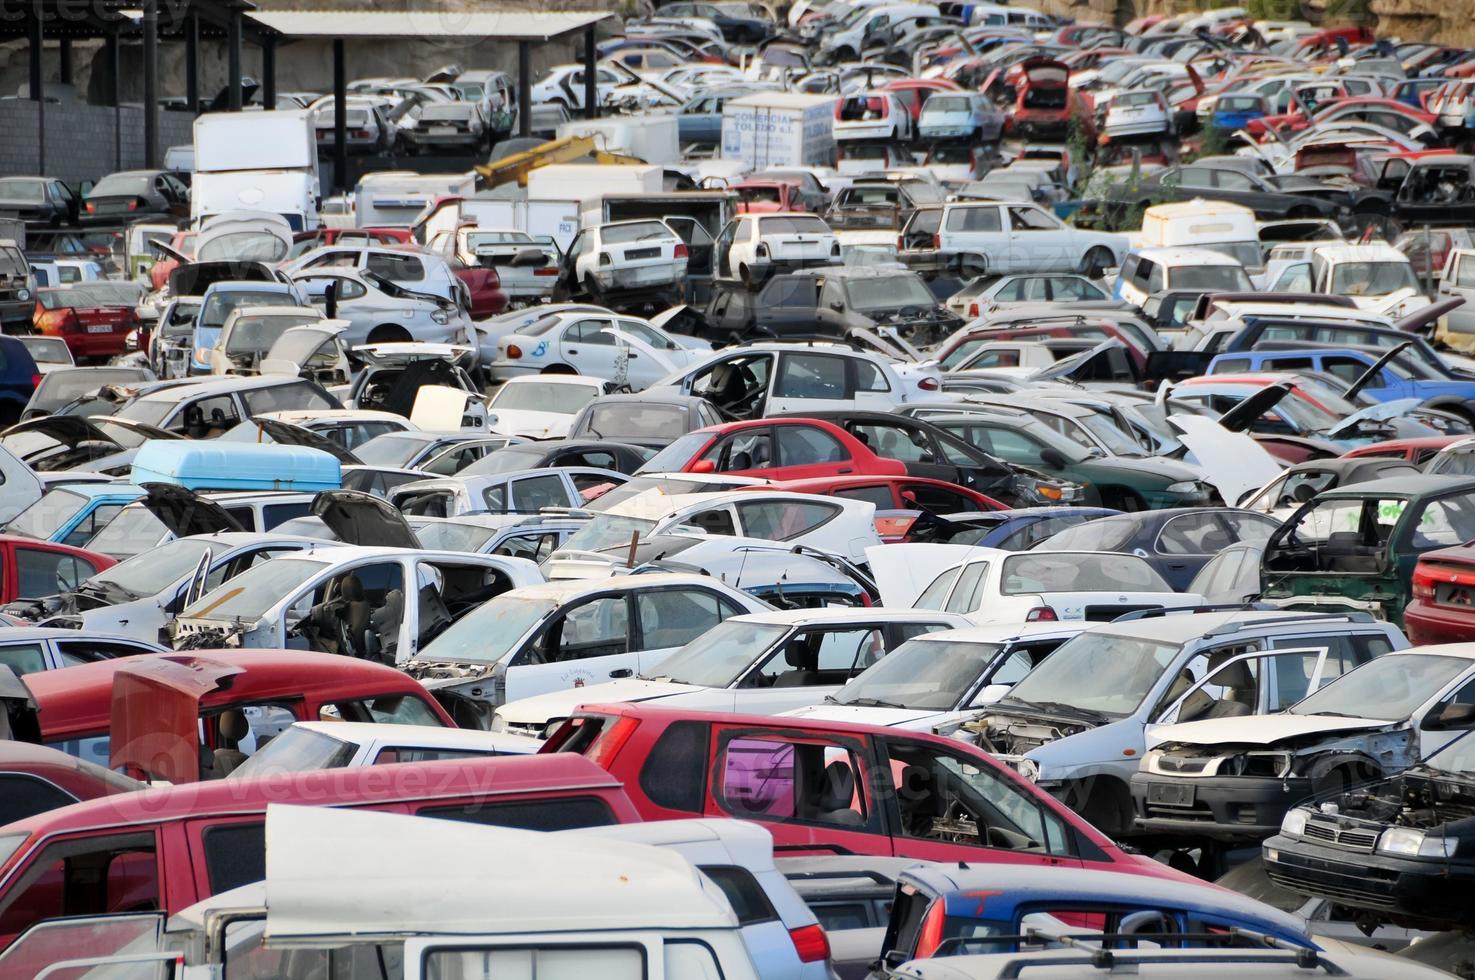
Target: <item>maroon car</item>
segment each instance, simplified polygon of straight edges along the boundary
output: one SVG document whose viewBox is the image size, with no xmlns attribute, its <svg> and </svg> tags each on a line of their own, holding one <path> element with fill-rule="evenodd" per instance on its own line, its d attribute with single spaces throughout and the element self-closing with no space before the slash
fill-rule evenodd
<svg viewBox="0 0 1475 980">
<path fill-rule="evenodd" d="M 78 802 L 146 788 L 146 784 L 50 747 L 18 741 L 0 740 L 0 826 Z"/>
<path fill-rule="evenodd" d="M 451 259 L 450 264 L 453 272 L 466 288 L 470 298 L 470 314 L 473 319 L 482 319 L 500 314 L 506 311 L 508 304 L 508 297 L 501 287 L 499 274 L 495 268 L 468 265 L 457 259 Z"/>
<path fill-rule="evenodd" d="M 1412 575 L 1412 597 L 1404 612 L 1404 625 L 1409 640 L 1416 645 L 1463 642 L 1475 639 L 1475 546 L 1469 543 L 1424 553 L 1419 557 Z"/>
<path fill-rule="evenodd" d="M 142 326 L 134 305 L 108 283 L 95 288 L 90 283 L 78 283 L 67 287 L 37 289 L 32 325 L 36 332 L 44 335 L 63 338 L 77 363 L 89 360 L 103 360 L 123 354 L 128 334 Z"/>
</svg>

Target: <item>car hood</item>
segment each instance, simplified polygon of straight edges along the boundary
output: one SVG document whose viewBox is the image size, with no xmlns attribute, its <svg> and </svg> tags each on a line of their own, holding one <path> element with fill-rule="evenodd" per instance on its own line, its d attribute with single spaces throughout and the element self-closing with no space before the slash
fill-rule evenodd
<svg viewBox="0 0 1475 980">
<path fill-rule="evenodd" d="M 358 491 L 348 490 L 331 490 L 318 493 L 312 502 L 312 511 L 342 542 L 363 547 L 391 547 L 419 549 L 421 544 L 402 514 L 382 498 Z"/>
<path fill-rule="evenodd" d="M 147 483 L 140 485 L 146 494 L 139 502 L 177 537 L 224 532 L 239 532 L 247 530 L 217 502 L 199 493 L 173 484 Z"/>
<path fill-rule="evenodd" d="M 1387 421 L 1405 416 L 1423 404 L 1420 398 L 1406 398 L 1379 403 L 1354 413 L 1347 417 L 1326 433 L 1327 438 L 1335 439 L 1348 437 L 1354 433 L 1358 424 L 1363 421 Z"/>
<path fill-rule="evenodd" d="M 823 721 L 874 725 L 888 727 L 902 726 L 942 716 L 945 712 L 937 710 L 921 710 L 825 703 L 796 709 L 783 713 L 783 716 Z"/>
<path fill-rule="evenodd" d="M 1273 714 L 1250 717 L 1232 717 L 1189 722 L 1155 728 L 1151 734 L 1158 744 L 1175 743 L 1202 745 L 1243 744 L 1268 746 L 1285 740 L 1330 733 L 1381 728 L 1390 724 L 1388 720 L 1291 714 Z"/>
<path fill-rule="evenodd" d="M 498 716 L 510 724 L 541 724 L 551 719 L 566 717 L 582 704 L 625 703 L 642 702 L 690 692 L 702 692 L 710 689 L 694 685 L 629 678 L 583 687 L 570 688 L 513 701 L 497 709 Z"/>
<path fill-rule="evenodd" d="M 525 436 L 536 439 L 561 438 L 567 436 L 575 416 L 561 413 L 518 409 L 512 410 L 501 410 L 491 407 L 488 421 L 489 431 L 500 434 Z"/>
</svg>

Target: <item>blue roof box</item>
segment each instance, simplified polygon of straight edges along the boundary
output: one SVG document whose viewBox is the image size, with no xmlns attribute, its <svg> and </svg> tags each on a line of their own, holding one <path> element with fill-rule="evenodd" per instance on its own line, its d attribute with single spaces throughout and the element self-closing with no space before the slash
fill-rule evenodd
<svg viewBox="0 0 1475 980">
<path fill-rule="evenodd" d="M 130 479 L 132 484 L 165 483 L 192 490 L 285 491 L 313 492 L 341 487 L 340 461 L 327 452 L 312 448 L 287 445 L 187 440 L 149 440 L 135 454 Z"/>
</svg>

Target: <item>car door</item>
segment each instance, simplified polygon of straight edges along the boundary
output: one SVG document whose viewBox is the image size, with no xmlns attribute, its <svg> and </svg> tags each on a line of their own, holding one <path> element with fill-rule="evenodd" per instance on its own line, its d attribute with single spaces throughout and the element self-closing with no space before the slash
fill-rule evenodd
<svg viewBox="0 0 1475 980">
<path fill-rule="evenodd" d="M 556 472 L 514 480 L 511 484 L 511 500 L 507 512 L 535 514 L 545 507 L 581 507 L 584 501 L 572 499 L 562 476 Z"/>
<path fill-rule="evenodd" d="M 559 340 L 560 358 L 581 374 L 608 379 L 615 377 L 617 356 L 616 338 L 606 331 L 614 327 L 613 318 L 586 317 L 575 321 L 563 327 Z"/>
<path fill-rule="evenodd" d="M 1439 297 L 1459 297 L 1465 299 L 1465 305 L 1449 312 L 1446 321 L 1446 329 L 1459 333 L 1475 333 L 1475 251 L 1459 250 L 1453 252 L 1447 264 L 1438 289 Z"/>
<path fill-rule="evenodd" d="M 700 458 L 713 464 L 712 472 L 760 476 L 767 478 L 779 478 L 774 476 L 776 454 L 772 428 L 765 426 L 744 427 L 718 440 Z"/>
<path fill-rule="evenodd" d="M 635 672 L 639 668 L 638 656 L 631 648 L 630 628 L 631 624 L 630 596 L 621 592 L 586 597 L 568 603 L 548 619 L 540 633 L 513 658 L 506 671 L 506 699 L 510 701 L 539 694 L 600 683 Z"/>
<path fill-rule="evenodd" d="M 632 645 L 637 661 L 636 668 L 615 669 L 618 676 L 631 676 L 636 670 L 643 675 L 651 675 L 665 658 L 721 622 L 746 611 L 726 597 L 712 590 L 687 587 L 641 589 L 634 593 L 635 627 L 632 631 Z"/>
<path fill-rule="evenodd" d="M 781 353 L 770 389 L 767 410 L 770 414 L 790 413 L 802 414 L 808 411 L 833 411 L 855 407 L 846 356 L 807 350 Z"/>
<path fill-rule="evenodd" d="M 877 662 L 887 651 L 884 626 L 874 623 L 829 625 L 798 630 L 745 675 L 734 693 L 733 711 L 776 714 L 793 709 L 818 704 L 862 671 Z"/>
<path fill-rule="evenodd" d="M 1007 206 L 1009 244 L 1005 251 L 1006 269 L 993 269 L 989 271 L 1009 271 L 1062 272 L 1075 270 L 1079 263 L 1079 257 L 1075 256 L 1071 247 L 1071 235 L 1057 219 L 1036 205 L 1021 204 Z"/>
<path fill-rule="evenodd" d="M 876 455 L 906 463 L 908 475 L 952 482 L 960 482 L 959 468 L 951 465 L 940 455 L 928 434 L 899 422 L 888 422 L 866 418 L 845 423 L 845 428 L 862 442 Z"/>
<path fill-rule="evenodd" d="M 6 584 L 12 599 L 39 599 L 72 590 L 97 572 L 96 566 L 86 559 L 64 552 L 31 547 L 17 542 L 13 548 L 13 581 Z"/>
<path fill-rule="evenodd" d="M 811 425 L 789 423 L 776 426 L 774 431 L 777 457 L 776 464 L 770 472 L 773 479 L 791 480 L 849 474 L 855 471 L 855 463 L 846 447 L 831 434 Z"/>
</svg>

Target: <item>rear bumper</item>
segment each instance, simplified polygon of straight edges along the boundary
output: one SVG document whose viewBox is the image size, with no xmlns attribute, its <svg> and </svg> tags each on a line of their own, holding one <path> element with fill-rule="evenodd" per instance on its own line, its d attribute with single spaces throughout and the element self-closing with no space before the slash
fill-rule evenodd
<svg viewBox="0 0 1475 980">
<path fill-rule="evenodd" d="M 110 357 L 124 353 L 127 334 L 125 330 L 110 332 L 105 334 L 69 333 L 62 335 L 74 358 L 87 358 Z"/>
<path fill-rule="evenodd" d="M 1415 598 L 1404 610 L 1404 625 L 1410 640 L 1415 645 L 1436 643 L 1465 642 L 1475 638 L 1475 608 L 1464 610 L 1431 604 L 1425 600 Z"/>
<path fill-rule="evenodd" d="M 1170 778 L 1140 772 L 1132 777 L 1130 787 L 1139 829 L 1156 834 L 1166 834 L 1226 841 L 1258 842 L 1277 832 L 1286 811 L 1311 794 L 1310 780 L 1298 778 L 1282 780 L 1253 777 Z M 1153 798 L 1186 792 L 1192 795 L 1172 804 L 1153 802 Z"/>
<path fill-rule="evenodd" d="M 0 301 L 0 323 L 7 327 L 20 325 L 25 328 L 23 332 L 28 332 L 31 328 L 35 306 L 35 300 L 19 301 Z"/>
</svg>

